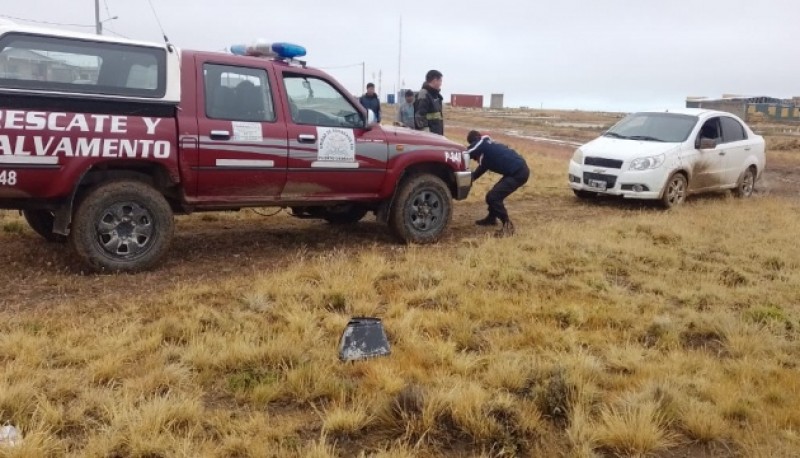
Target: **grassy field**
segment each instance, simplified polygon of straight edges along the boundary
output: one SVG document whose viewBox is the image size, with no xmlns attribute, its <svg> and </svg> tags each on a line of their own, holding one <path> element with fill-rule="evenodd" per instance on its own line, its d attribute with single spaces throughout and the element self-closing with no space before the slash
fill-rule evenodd
<svg viewBox="0 0 800 458">
<path fill-rule="evenodd" d="M 682 207 L 667 213 L 649 205 L 604 200 L 592 205 L 576 201 L 564 184 L 570 146 L 514 137 L 520 133 L 580 141 L 602 127 L 573 127 L 575 135 L 560 134 L 563 125 L 489 118 L 473 112 L 458 112 L 448 133 L 460 141 L 470 126 L 487 128 L 525 154 L 535 174 L 530 184 L 508 200 L 518 235 L 500 240 L 471 224 L 485 213 L 483 198 L 495 177 L 483 177 L 467 201 L 456 203 L 453 224 L 442 244 L 422 247 L 397 245 L 383 227 L 369 220 L 349 229 L 279 215 L 269 219 L 251 212 L 181 216 L 171 256 L 159 270 L 138 275 L 84 275 L 65 247 L 48 245 L 29 230 L 15 213 L 0 213 L 0 422 L 21 427 L 25 439 L 20 447 L 0 448 L 0 456 L 194 457 L 199 456 L 307 456 L 311 457 L 524 456 L 787 457 L 800 456 L 800 245 L 797 240 L 800 223 L 800 146 L 789 138 L 770 137 L 769 170 L 756 197 L 741 201 L 725 195 L 692 198 Z M 355 363 L 339 363 L 336 345 L 347 321 L 357 315 L 381 316 L 393 347 L 390 357 Z M 615 116 L 599 114 L 579 121 L 607 125 Z"/>
</svg>

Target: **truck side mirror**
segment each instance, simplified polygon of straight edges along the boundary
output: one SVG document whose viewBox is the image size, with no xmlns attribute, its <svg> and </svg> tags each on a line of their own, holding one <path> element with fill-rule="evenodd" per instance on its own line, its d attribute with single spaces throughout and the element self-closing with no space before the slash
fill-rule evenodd
<svg viewBox="0 0 800 458">
<path fill-rule="evenodd" d="M 369 109 L 368 108 L 367 127 L 371 126 L 377 122 L 377 117 L 373 110 Z"/>
</svg>

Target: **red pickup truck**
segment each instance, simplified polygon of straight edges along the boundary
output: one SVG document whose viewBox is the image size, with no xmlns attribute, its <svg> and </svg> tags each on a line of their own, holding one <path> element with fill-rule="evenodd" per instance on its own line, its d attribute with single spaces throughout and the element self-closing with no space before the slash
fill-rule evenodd
<svg viewBox="0 0 800 458">
<path fill-rule="evenodd" d="M 270 206 L 288 208 L 297 217 L 324 219 L 332 223 L 355 223 L 372 211 L 405 243 L 430 243 L 439 240 L 451 217 L 453 199 L 465 199 L 471 187 L 469 159 L 461 145 L 432 134 L 374 124 L 372 116 L 335 79 L 296 60 L 297 54 L 254 57 L 214 52 L 182 51 L 173 46 L 27 27 L 0 22 L 0 209 L 20 209 L 31 227 L 49 241 L 68 241 L 80 258 L 95 270 L 134 271 L 152 268 L 167 252 L 173 232 L 173 214 Z"/>
</svg>

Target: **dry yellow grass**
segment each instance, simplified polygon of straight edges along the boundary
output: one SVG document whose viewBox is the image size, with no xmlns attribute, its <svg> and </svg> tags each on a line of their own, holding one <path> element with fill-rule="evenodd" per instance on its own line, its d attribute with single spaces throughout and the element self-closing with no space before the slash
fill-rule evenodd
<svg viewBox="0 0 800 458">
<path fill-rule="evenodd" d="M 294 222 L 282 217 L 266 222 L 251 214 L 182 217 L 177 247 L 199 246 L 209 234 L 221 233 L 212 256 L 170 261 L 156 273 L 133 276 L 82 276 L 70 266 L 67 253 L 38 240 L 14 213 L 0 213 L 0 258 L 6 262 L 0 299 L 0 422 L 17 424 L 26 436 L 22 447 L 0 450 L 2 456 L 576 456 L 753 456 L 795 456 L 800 448 L 800 376 L 796 365 L 800 354 L 800 245 L 796 241 L 800 218 L 798 198 L 762 195 L 745 201 L 719 196 L 691 199 L 684 207 L 668 212 L 644 206 L 605 201 L 593 206 L 575 201 L 563 184 L 564 164 L 548 146 L 509 139 L 526 154 L 534 170 L 534 182 L 508 201 L 519 232 L 514 238 L 496 239 L 470 225 L 485 211 L 481 199 L 493 180 L 484 177 L 466 203 L 457 203 L 452 235 L 438 246 L 400 247 L 381 237 L 379 227 L 366 222 L 348 234 L 315 222 Z M 393 345 L 391 357 L 343 365 L 335 354 L 340 333 L 353 315 L 380 315 Z M 259 248 L 261 231 L 287 235 L 282 246 Z M 782 151 L 782 162 L 796 167 L 800 158 Z M 241 240 L 255 240 L 246 252 L 240 249 Z M 335 241 L 319 245 L 328 230 Z"/>
</svg>

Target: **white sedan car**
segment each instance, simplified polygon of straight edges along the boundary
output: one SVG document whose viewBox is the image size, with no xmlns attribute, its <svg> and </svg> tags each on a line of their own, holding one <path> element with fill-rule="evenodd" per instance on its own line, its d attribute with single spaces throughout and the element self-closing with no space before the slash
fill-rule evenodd
<svg viewBox="0 0 800 458">
<path fill-rule="evenodd" d="M 577 197 L 588 199 L 601 194 L 637 199 L 658 199 L 667 207 L 681 204 L 690 193 L 732 189 L 737 196 L 749 197 L 765 166 L 765 143 L 762 137 L 755 134 L 740 118 L 728 113 L 699 109 L 687 109 L 667 112 L 642 112 L 629 115 L 598 138 L 576 149 L 569 166 L 569 183 Z"/>
</svg>

